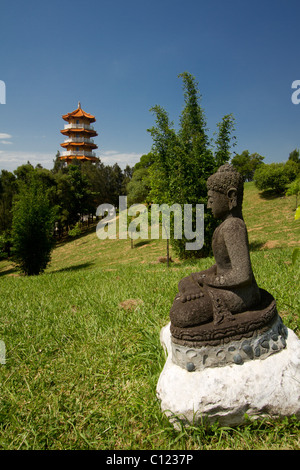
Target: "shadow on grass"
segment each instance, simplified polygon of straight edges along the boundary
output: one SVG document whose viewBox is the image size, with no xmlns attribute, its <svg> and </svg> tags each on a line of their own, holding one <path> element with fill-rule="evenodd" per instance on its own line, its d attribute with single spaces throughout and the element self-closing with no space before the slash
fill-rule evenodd
<svg viewBox="0 0 300 470">
<path fill-rule="evenodd" d="M 142 241 L 134 243 L 133 246 L 135 248 L 137 248 L 151 243 L 151 241 L 147 240 L 142 240 Z"/>
<path fill-rule="evenodd" d="M 17 274 L 15 275 L 19 274 L 19 272 L 17 268 L 18 267 L 12 267 L 9 269 L 5 269 L 1 271 L 0 272 L 0 276 L 10 275 L 13 274 Z"/>
<path fill-rule="evenodd" d="M 259 251 L 265 243 L 266 242 L 262 242 L 254 241 L 249 243 L 249 247 L 250 251 Z"/>
<path fill-rule="evenodd" d="M 45 274 L 49 274 L 61 272 L 68 272 L 75 271 L 88 268 L 95 264 L 96 263 L 90 262 L 85 262 L 87 263 L 83 263 L 76 265 L 67 267 L 55 270 L 50 270 L 45 272 Z M 0 271 L 0 276 L 16 275 L 20 276 L 22 274 L 18 268 L 17 265 L 16 267 L 12 267 L 8 269 L 4 269 Z"/>
<path fill-rule="evenodd" d="M 96 235 L 96 231 L 97 223 L 93 223 L 88 227 L 84 227 L 79 235 L 72 237 L 68 235 L 64 235 L 61 239 L 56 239 L 55 242 L 55 248 L 63 246 L 75 240 L 76 240 L 80 239 L 93 232 L 95 232 L 95 236 Z"/>
<path fill-rule="evenodd" d="M 90 262 L 85 262 L 87 263 L 82 263 L 77 265 L 71 266 L 51 271 L 48 271 L 49 274 L 61 272 L 68 272 L 75 271 L 88 268 L 95 264 L 96 263 Z"/>
<path fill-rule="evenodd" d="M 275 190 L 269 189 L 271 190 L 266 190 L 259 193 L 260 197 L 266 200 L 271 200 L 279 198 L 285 197 L 285 195 L 284 191 L 282 192 L 276 192 Z"/>
</svg>

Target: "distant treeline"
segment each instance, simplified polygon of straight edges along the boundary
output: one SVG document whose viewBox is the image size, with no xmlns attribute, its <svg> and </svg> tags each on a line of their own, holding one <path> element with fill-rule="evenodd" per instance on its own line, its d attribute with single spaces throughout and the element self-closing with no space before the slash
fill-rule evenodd
<svg viewBox="0 0 300 470">
<path fill-rule="evenodd" d="M 62 164 L 57 155 L 52 170 L 45 169 L 39 163 L 35 168 L 30 162 L 20 166 L 13 172 L 2 170 L 0 176 L 0 250 L 5 253 L 10 254 L 12 221 L 13 221 L 15 203 L 22 189 L 31 186 L 33 181 L 38 182 L 43 191 L 44 197 L 48 199 L 55 214 L 54 236 L 59 237 L 71 230 L 84 216 L 89 217 L 96 214 L 97 207 L 104 202 L 117 206 L 119 195 L 126 195 L 126 188 L 132 176 L 133 169 L 128 165 L 123 171 L 117 163 L 112 166 L 105 165 L 100 161 L 96 163 L 76 161 L 68 166 Z"/>
</svg>

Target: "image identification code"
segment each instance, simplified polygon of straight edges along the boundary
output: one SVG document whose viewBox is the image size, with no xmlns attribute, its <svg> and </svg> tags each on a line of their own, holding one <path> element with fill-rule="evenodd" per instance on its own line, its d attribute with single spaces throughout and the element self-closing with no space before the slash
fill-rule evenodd
<svg viewBox="0 0 300 470">
<path fill-rule="evenodd" d="M 188 464 L 192 462 L 194 456 L 187 454 L 153 454 L 146 459 L 140 456 L 119 456 L 113 453 L 113 456 L 107 457 L 106 462 L 107 465 L 132 465 L 135 469 L 139 464 L 146 463 L 154 465 L 177 465 Z"/>
</svg>

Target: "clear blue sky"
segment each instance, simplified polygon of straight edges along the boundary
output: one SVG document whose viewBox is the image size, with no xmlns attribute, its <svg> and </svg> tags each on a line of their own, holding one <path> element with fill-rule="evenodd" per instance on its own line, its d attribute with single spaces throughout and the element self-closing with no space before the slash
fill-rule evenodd
<svg viewBox="0 0 300 470">
<path fill-rule="evenodd" d="M 300 105 L 294 105 L 291 100 L 293 80 L 300 80 L 299 0 L 208 0 L 88 0 L 50 0 L 2 0 L 0 6 L 0 79 L 6 83 L 6 104 L 0 104 L 0 169 L 14 170 L 19 165 L 30 161 L 50 169 L 63 137 L 60 132 L 64 124 L 61 115 L 76 109 L 79 100 L 83 109 L 96 116 L 98 155 L 105 164 L 132 165 L 151 149 L 152 141 L 147 129 L 153 125 L 154 118 L 148 109 L 158 103 L 167 110 L 176 127 L 183 104 L 182 83 L 177 74 L 188 70 L 198 81 L 210 137 L 216 129 L 216 125 L 225 114 L 233 113 L 236 120 L 237 153 L 247 150 L 263 154 L 266 163 L 286 161 L 291 150 L 300 147 Z"/>
</svg>

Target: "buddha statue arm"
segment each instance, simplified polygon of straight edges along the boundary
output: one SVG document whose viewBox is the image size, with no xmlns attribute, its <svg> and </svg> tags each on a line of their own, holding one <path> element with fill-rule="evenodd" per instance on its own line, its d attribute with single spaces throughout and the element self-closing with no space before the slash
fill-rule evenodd
<svg viewBox="0 0 300 470">
<path fill-rule="evenodd" d="M 200 285 L 204 284 L 206 279 L 211 277 L 214 278 L 217 273 L 217 265 L 215 264 L 209 268 L 205 270 L 199 271 L 201 272 L 192 273 L 191 276 L 196 283 Z"/>
</svg>

